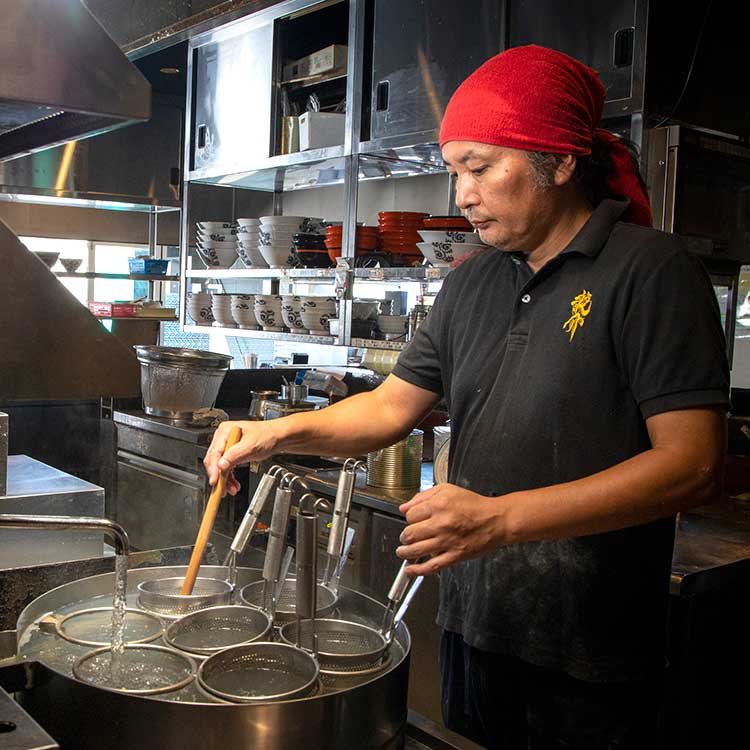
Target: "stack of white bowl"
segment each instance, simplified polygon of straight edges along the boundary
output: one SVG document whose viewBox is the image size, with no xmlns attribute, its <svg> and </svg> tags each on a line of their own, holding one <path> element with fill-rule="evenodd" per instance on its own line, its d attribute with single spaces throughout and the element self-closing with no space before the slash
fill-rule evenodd
<svg viewBox="0 0 750 750">
<path fill-rule="evenodd" d="M 214 318 L 212 308 L 211 294 L 204 292 L 187 292 L 187 310 L 190 317 L 196 325 L 210 325 L 214 322 Z"/>
<path fill-rule="evenodd" d="M 279 332 L 284 331 L 282 316 L 282 297 L 278 295 L 270 295 L 256 294 L 254 297 L 254 311 L 255 317 L 259 325 L 266 331 Z"/>
<path fill-rule="evenodd" d="M 293 295 L 282 295 L 282 305 L 281 309 L 282 319 L 284 323 L 292 332 L 303 333 L 307 332 L 302 321 L 301 315 L 303 308 L 301 297 Z"/>
<path fill-rule="evenodd" d="M 237 246 L 236 241 L 237 227 L 234 222 L 205 221 L 196 223 L 196 241 L 198 254 L 207 267 L 224 268 L 230 268 L 237 260 Z"/>
<path fill-rule="evenodd" d="M 238 229 L 237 238 L 237 252 L 241 260 L 245 267 L 262 268 L 267 268 L 268 266 L 261 254 L 259 250 L 260 238 L 260 218 L 237 218 L 237 225 Z"/>
<path fill-rule="evenodd" d="M 377 324 L 378 328 L 385 338 L 391 340 L 400 338 L 406 335 L 408 328 L 408 315 L 377 315 Z"/>
<path fill-rule="evenodd" d="M 231 313 L 234 320 L 241 329 L 246 329 L 257 330 L 258 327 L 255 315 L 254 308 L 255 295 L 241 294 L 233 294 L 231 297 Z"/>
<path fill-rule="evenodd" d="M 314 217 L 292 216 L 265 216 L 260 218 L 259 252 L 270 268 L 292 267 L 295 262 L 295 254 L 293 244 L 293 238 L 296 233 L 317 234 L 323 235 L 325 226 L 322 219 Z"/>
<path fill-rule="evenodd" d="M 486 249 L 487 245 L 482 243 L 478 232 L 466 232 L 458 230 L 438 231 L 425 231 L 418 232 L 424 242 L 417 244 L 418 249 L 433 266 L 448 266 L 465 255 L 480 250 Z"/>
<path fill-rule="evenodd" d="M 332 318 L 337 318 L 337 299 L 332 297 L 301 296 L 302 306 L 301 318 L 304 326 L 312 335 L 329 335 L 328 321 Z"/>
<path fill-rule="evenodd" d="M 228 293 L 212 293 L 211 298 L 212 311 L 215 320 L 212 326 L 224 328 L 236 328 L 237 325 L 233 317 L 231 308 L 233 295 Z"/>
</svg>

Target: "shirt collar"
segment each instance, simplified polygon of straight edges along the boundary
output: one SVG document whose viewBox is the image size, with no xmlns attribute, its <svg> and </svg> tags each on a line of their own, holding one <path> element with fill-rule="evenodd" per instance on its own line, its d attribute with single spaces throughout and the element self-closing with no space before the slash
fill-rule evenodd
<svg viewBox="0 0 750 750">
<path fill-rule="evenodd" d="M 604 199 L 598 205 L 582 228 L 560 255 L 577 253 L 592 257 L 596 257 L 606 243 L 611 233 L 613 227 L 630 203 L 629 199 Z"/>
</svg>

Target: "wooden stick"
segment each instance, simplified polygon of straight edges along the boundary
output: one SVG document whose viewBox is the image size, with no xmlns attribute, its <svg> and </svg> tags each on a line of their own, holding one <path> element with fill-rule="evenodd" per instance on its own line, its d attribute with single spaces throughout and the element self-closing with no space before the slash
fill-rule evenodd
<svg viewBox="0 0 750 750">
<path fill-rule="evenodd" d="M 214 524 L 216 515 L 220 504 L 228 476 L 228 472 L 220 472 L 218 480 L 211 493 L 204 513 L 188 568 L 182 587 L 179 595 L 186 596 L 191 594 L 199 571 L 206 545 Z M 242 433 L 240 427 L 233 427 L 229 434 L 224 448 L 224 452 L 240 441 Z"/>
</svg>

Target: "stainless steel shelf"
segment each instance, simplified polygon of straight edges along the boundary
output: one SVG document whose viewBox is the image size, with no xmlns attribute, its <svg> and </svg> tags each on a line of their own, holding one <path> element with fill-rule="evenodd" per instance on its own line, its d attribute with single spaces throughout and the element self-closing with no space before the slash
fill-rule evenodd
<svg viewBox="0 0 750 750">
<path fill-rule="evenodd" d="M 400 351 L 406 348 L 409 342 L 399 341 L 392 341 L 358 338 L 352 338 L 349 346 L 358 348 L 379 349 Z"/>
<path fill-rule="evenodd" d="M 128 280 L 162 282 L 180 281 L 180 277 L 175 275 L 151 275 L 129 274 L 102 273 L 92 272 L 53 272 L 56 276 L 64 278 L 106 279 L 113 280 Z"/>
<path fill-rule="evenodd" d="M 422 267 L 402 268 L 355 268 L 355 279 L 362 280 L 378 281 L 391 280 L 437 280 L 444 279 L 452 269 L 449 267 L 442 267 L 420 266 Z"/>
<path fill-rule="evenodd" d="M 249 189 L 269 192 L 290 191 L 319 186 L 342 184 L 344 179 L 345 159 L 344 145 L 269 157 L 244 171 L 222 175 L 208 170 L 197 170 L 189 173 L 187 180 L 220 186 Z"/>
<path fill-rule="evenodd" d="M 242 172 L 224 174 L 206 170 L 197 170 L 188 174 L 188 181 L 215 185 L 271 192 L 285 192 L 309 188 L 343 184 L 347 156 L 343 145 L 270 157 Z M 444 173 L 446 168 L 435 143 L 425 146 L 411 146 L 398 149 L 388 149 L 375 153 L 360 153 L 358 175 L 360 180 L 407 177 L 429 174 Z"/>
<path fill-rule="evenodd" d="M 184 330 L 188 332 L 208 334 L 212 332 L 228 336 L 232 336 L 275 340 L 290 341 L 302 343 L 332 345 L 336 344 L 336 339 L 332 336 L 317 336 L 284 332 L 272 332 L 266 331 L 235 328 L 222 328 L 205 325 L 192 325 L 186 324 Z"/>
<path fill-rule="evenodd" d="M 282 269 L 245 269 L 187 269 L 186 278 L 227 279 L 237 279 L 248 278 L 259 279 L 266 278 L 320 280 L 334 280 L 334 269 L 292 269 L 288 268 Z"/>
</svg>

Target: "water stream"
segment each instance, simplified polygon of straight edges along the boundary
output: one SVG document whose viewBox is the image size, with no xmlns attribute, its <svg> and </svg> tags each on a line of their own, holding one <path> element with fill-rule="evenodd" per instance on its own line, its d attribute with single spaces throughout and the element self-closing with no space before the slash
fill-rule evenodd
<svg viewBox="0 0 750 750">
<path fill-rule="evenodd" d="M 113 599 L 111 649 L 113 656 L 113 662 L 116 661 L 115 656 L 121 656 L 124 652 L 124 623 L 126 604 L 128 555 L 116 555 L 115 564 L 115 583 Z"/>
</svg>

